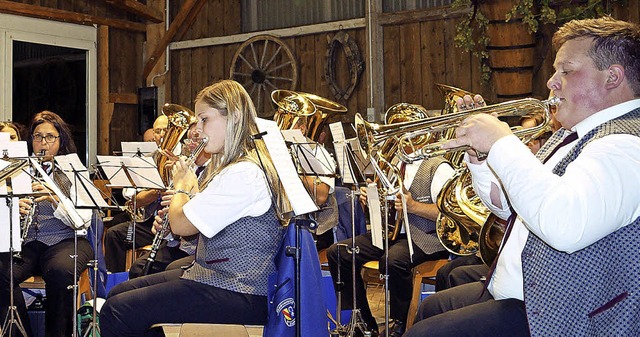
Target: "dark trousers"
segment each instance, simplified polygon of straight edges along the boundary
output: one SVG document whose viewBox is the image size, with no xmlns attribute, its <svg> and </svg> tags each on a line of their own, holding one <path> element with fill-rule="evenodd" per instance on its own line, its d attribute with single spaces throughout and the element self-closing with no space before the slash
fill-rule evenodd
<svg viewBox="0 0 640 337">
<path fill-rule="evenodd" d="M 385 264 L 384 251 L 372 245 L 371 233 L 356 236 L 355 240 L 360 252 L 356 256 L 355 266 L 356 270 L 356 279 L 352 281 L 352 255 L 346 251 L 346 247 L 351 247 L 351 238 L 332 245 L 327 251 L 327 256 L 330 270 L 334 283 L 338 281 L 338 272 L 343 286 L 335 285 L 337 289 L 341 288 L 343 309 L 352 309 L 353 290 L 352 286 L 355 281 L 356 295 L 356 304 L 369 328 L 377 327 L 375 320 L 372 315 L 366 297 L 366 290 L 361 274 L 362 264 L 374 260 L 379 261 L 380 273 L 385 274 Z M 410 260 L 407 236 L 401 236 L 390 244 L 388 251 L 388 267 L 390 302 L 390 318 L 406 322 L 409 307 L 412 296 L 413 280 L 412 267 L 429 260 L 435 260 L 448 257 L 448 252 L 442 251 L 432 254 L 426 254 L 414 245 L 414 251 L 413 262 Z"/>
<path fill-rule="evenodd" d="M 50 247 L 40 242 L 33 241 L 24 245 L 21 253 L 22 259 L 14 259 L 13 268 L 14 289 L 13 290 L 14 302 L 21 320 L 26 331 L 31 336 L 30 326 L 25 302 L 19 284 L 34 275 L 41 275 L 46 284 L 45 321 L 46 336 L 70 336 L 72 332 L 73 304 L 75 300 L 73 296 L 73 290 L 67 288 L 75 283 L 74 277 L 74 268 L 78 277 L 87 268 L 87 264 L 93 257 L 93 252 L 90 244 L 85 238 L 78 238 L 77 267 L 70 256 L 74 254 L 74 239 L 66 239 Z M 9 253 L 1 253 L 0 258 L 0 317 L 4 321 L 10 304 Z"/>
<path fill-rule="evenodd" d="M 113 226 L 107 229 L 104 240 L 105 252 L 105 261 L 108 272 L 121 272 L 125 271 L 126 265 L 126 252 L 134 247 L 127 239 L 127 235 L 130 223 L 130 221 L 126 221 Z M 153 217 L 144 222 L 135 224 L 135 248 L 143 247 L 152 243 L 154 236 L 151 230 L 153 222 Z"/>
<path fill-rule="evenodd" d="M 458 285 L 471 282 L 479 281 L 482 276 L 485 276 L 488 269 L 482 273 L 482 270 L 477 270 L 481 272 L 481 276 L 474 273 L 466 275 L 459 270 L 458 267 L 475 265 L 474 266 L 484 265 L 482 259 L 476 255 L 471 255 L 469 256 L 461 256 L 451 260 L 437 271 L 435 290 L 437 291 L 441 291 L 452 287 Z"/>
<path fill-rule="evenodd" d="M 159 247 L 148 274 L 153 274 L 161 272 L 165 270 L 169 264 L 175 261 L 188 256 L 188 254 L 177 247 L 168 247 L 165 240 Z M 143 269 L 151 252 L 146 252 L 134 262 L 129 271 L 129 279 L 133 279 L 143 275 Z"/>
<path fill-rule="evenodd" d="M 183 269 L 190 266 L 194 262 L 195 258 L 195 255 L 189 255 L 191 256 L 184 257 L 180 259 L 174 261 L 169 264 L 166 268 L 167 271 L 177 269 Z"/>
<path fill-rule="evenodd" d="M 154 332 L 147 331 L 151 325 L 158 323 L 206 323 L 262 325 L 266 323 L 267 313 L 267 296 L 248 295 L 226 290 L 194 281 L 180 279 L 183 269 L 176 269 L 134 279 L 120 284 L 113 288 L 101 310 L 100 319 L 100 329 L 102 337 L 155 336 Z"/>
<path fill-rule="evenodd" d="M 419 337 L 436 336 L 440 337 L 487 336 L 498 337 L 502 336 L 506 337 L 529 336 L 529 332 L 525 309 L 524 302 L 516 299 L 494 300 L 488 291 L 483 291 L 484 284 L 480 282 L 473 282 L 441 291 L 428 297 L 421 303 L 416 319 L 416 323 L 402 337 Z"/>
</svg>

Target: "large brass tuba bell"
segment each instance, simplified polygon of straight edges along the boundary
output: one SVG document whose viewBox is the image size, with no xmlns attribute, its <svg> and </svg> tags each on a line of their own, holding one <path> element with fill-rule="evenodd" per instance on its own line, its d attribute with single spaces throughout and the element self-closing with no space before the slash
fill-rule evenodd
<svg viewBox="0 0 640 337">
<path fill-rule="evenodd" d="M 290 129 L 297 125 L 300 119 L 305 119 L 306 131 L 304 135 L 312 140 L 317 141 L 326 123 L 334 114 L 347 112 L 347 108 L 340 104 L 310 93 L 290 91 L 291 90 L 274 90 L 271 95 L 273 103 L 277 106 L 277 110 L 274 115 L 274 120 L 282 130 Z"/>
<path fill-rule="evenodd" d="M 162 108 L 162 113 L 168 118 L 168 127 L 159 147 L 162 150 L 172 152 L 183 137 L 190 125 L 197 121 L 193 111 L 181 105 L 166 103 Z M 162 154 L 161 154 L 156 157 L 156 163 L 161 177 L 165 185 L 168 186 L 170 182 L 170 171 L 165 167 L 168 157 Z"/>
</svg>

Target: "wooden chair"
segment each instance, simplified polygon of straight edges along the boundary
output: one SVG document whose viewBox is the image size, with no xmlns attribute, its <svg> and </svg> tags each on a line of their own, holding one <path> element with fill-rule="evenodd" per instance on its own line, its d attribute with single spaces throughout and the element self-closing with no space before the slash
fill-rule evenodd
<svg viewBox="0 0 640 337">
<path fill-rule="evenodd" d="M 155 324 L 150 328 L 162 329 L 166 337 L 207 337 L 214 336 L 237 337 L 262 337 L 263 333 L 263 326 L 240 325 L 226 324 L 213 324 L 191 323 L 186 323 L 184 324 Z"/>
<path fill-rule="evenodd" d="M 89 300 L 93 298 L 89 275 L 89 269 L 85 269 L 81 274 L 79 278 L 78 285 L 77 302 L 78 308 L 82 304 L 82 300 Z M 42 277 L 43 276 L 33 276 L 29 278 L 20 284 L 20 288 L 27 289 L 45 289 L 45 282 Z"/>
<path fill-rule="evenodd" d="M 125 270 L 129 270 L 132 266 L 132 262 L 136 260 L 141 257 L 144 253 L 150 251 L 152 246 L 148 245 L 135 249 L 135 259 L 133 255 L 134 253 L 133 249 L 128 249 L 126 252 L 126 259 Z"/>
<path fill-rule="evenodd" d="M 421 284 L 435 284 L 435 279 L 438 269 L 448 263 L 449 259 L 439 259 L 441 260 L 427 261 L 422 263 L 414 268 L 413 294 L 409 309 L 407 320 L 407 329 L 413 325 L 418 307 L 421 301 Z"/>
</svg>

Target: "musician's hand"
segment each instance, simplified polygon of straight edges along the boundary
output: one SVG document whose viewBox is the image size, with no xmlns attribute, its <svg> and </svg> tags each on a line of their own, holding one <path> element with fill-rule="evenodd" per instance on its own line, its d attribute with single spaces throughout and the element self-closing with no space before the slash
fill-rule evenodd
<svg viewBox="0 0 640 337">
<path fill-rule="evenodd" d="M 164 222 L 164 215 L 160 215 L 161 212 L 158 212 L 158 215 L 155 216 L 152 229 L 154 231 L 154 235 L 157 231 L 161 230 L 163 222 Z"/>
<path fill-rule="evenodd" d="M 167 157 L 167 161 L 165 163 L 165 169 L 170 170 L 171 170 L 173 166 L 179 159 L 180 158 L 171 152 L 164 149 L 161 151 L 162 155 L 163 155 Z"/>
<path fill-rule="evenodd" d="M 366 186 L 362 187 L 360 187 L 360 193 L 359 200 L 363 207 L 366 207 L 367 203 L 367 195 Z M 368 178 L 366 180 L 367 185 L 373 182 L 372 181 L 372 180 Z"/>
<path fill-rule="evenodd" d="M 41 196 L 34 199 L 35 202 L 39 202 L 44 201 L 46 200 L 55 205 L 59 202 L 59 198 L 52 193 L 52 191 L 42 184 L 38 182 L 33 182 L 32 184 L 32 188 L 33 192 L 43 192 L 48 194 Z"/>
<path fill-rule="evenodd" d="M 173 167 L 172 172 L 172 177 L 175 190 L 182 190 L 194 193 L 198 191 L 197 189 L 198 187 L 197 178 L 194 172 L 186 163 L 184 158 L 180 158 Z"/>
<path fill-rule="evenodd" d="M 19 200 L 19 213 L 22 215 L 27 215 L 33 206 L 33 202 L 31 199 L 27 198 L 22 198 L 20 199 Z"/>
<path fill-rule="evenodd" d="M 412 211 L 416 202 L 412 197 L 412 193 L 408 191 L 404 191 L 406 202 L 407 213 L 413 213 Z M 395 210 L 400 214 L 403 210 L 402 197 L 402 193 L 398 192 L 395 199 L 394 204 Z"/>
<path fill-rule="evenodd" d="M 161 205 L 164 207 L 168 207 L 175 193 L 175 191 L 173 190 L 165 190 L 162 196 L 161 203 Z"/>
</svg>

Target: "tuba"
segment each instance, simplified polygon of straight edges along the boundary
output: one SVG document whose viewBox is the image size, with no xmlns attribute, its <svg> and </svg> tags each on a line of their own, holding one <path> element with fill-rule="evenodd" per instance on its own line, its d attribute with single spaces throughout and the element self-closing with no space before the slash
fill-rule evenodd
<svg viewBox="0 0 640 337">
<path fill-rule="evenodd" d="M 194 112 L 187 108 L 177 104 L 166 103 L 162 108 L 162 112 L 168 119 L 168 127 L 159 147 L 161 150 L 173 152 L 177 145 L 183 137 L 190 125 L 197 121 Z M 165 186 L 169 185 L 170 181 L 170 170 L 166 169 L 166 165 L 168 158 L 165 154 L 160 153 L 155 157 L 157 166 Z"/>
<path fill-rule="evenodd" d="M 277 110 L 274 115 L 274 119 L 281 130 L 291 129 L 303 119 L 306 126 L 305 136 L 317 142 L 327 121 L 334 115 L 338 113 L 345 113 L 348 109 L 340 104 L 310 93 L 289 91 L 290 90 L 274 90 L 271 95 L 273 103 L 277 106 Z"/>
</svg>

